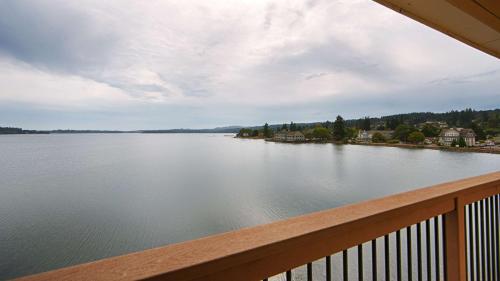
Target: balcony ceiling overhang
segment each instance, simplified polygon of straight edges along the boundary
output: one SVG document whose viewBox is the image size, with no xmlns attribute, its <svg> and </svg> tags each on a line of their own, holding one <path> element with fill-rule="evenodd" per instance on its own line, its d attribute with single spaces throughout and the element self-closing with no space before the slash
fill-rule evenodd
<svg viewBox="0 0 500 281">
<path fill-rule="evenodd" d="M 373 0 L 400 13 L 426 25 L 450 36 L 495 57 L 500 58 L 500 0 Z"/>
</svg>

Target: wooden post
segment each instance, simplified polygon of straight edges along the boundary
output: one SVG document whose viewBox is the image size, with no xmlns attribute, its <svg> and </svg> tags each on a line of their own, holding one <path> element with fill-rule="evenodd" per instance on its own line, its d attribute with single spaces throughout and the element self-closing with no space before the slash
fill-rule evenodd
<svg viewBox="0 0 500 281">
<path fill-rule="evenodd" d="M 448 280 L 466 281 L 466 254 L 465 231 L 465 206 L 460 198 L 456 198 L 455 203 L 456 207 L 454 211 L 445 214 L 445 226 L 446 258 L 447 264 L 445 264 L 445 269 L 447 274 Z"/>
</svg>

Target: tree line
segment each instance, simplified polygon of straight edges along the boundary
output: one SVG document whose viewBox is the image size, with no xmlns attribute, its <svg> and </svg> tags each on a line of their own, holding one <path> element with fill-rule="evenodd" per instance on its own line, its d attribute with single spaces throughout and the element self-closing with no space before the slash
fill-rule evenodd
<svg viewBox="0 0 500 281">
<path fill-rule="evenodd" d="M 488 136 L 497 136 L 500 132 L 500 109 L 479 111 L 469 108 L 459 111 L 452 111 L 444 113 L 433 113 L 429 112 L 400 114 L 375 118 L 365 117 L 353 120 L 345 120 L 339 114 L 333 122 L 329 121 L 314 123 L 305 123 L 299 124 L 292 122 L 279 125 L 269 125 L 267 122 L 263 127 L 245 128 L 241 129 L 238 135 L 242 137 L 245 132 L 247 136 L 270 138 L 276 133 L 282 131 L 300 131 L 304 134 L 306 138 L 323 140 L 346 141 L 356 137 L 359 130 L 368 130 L 391 131 L 392 134 L 390 138 L 385 137 L 388 134 L 376 133 L 372 136 L 372 142 L 400 141 L 404 142 L 417 143 L 423 142 L 426 137 L 438 137 L 441 129 L 431 123 L 427 124 L 425 122 L 429 121 L 446 123 L 448 127 L 459 127 L 472 129 L 476 134 L 477 140 L 484 140 Z M 425 123 L 419 128 L 416 126 Z"/>
</svg>

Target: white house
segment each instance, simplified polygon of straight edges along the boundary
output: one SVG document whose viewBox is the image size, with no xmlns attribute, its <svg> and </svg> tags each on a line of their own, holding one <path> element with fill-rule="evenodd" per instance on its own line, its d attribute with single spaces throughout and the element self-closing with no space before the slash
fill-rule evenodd
<svg viewBox="0 0 500 281">
<path fill-rule="evenodd" d="M 301 142 L 305 141 L 305 135 L 298 131 L 280 131 L 282 132 L 277 132 L 274 136 L 274 140 L 278 141 L 293 142 Z"/>
<path fill-rule="evenodd" d="M 475 139 L 476 135 L 472 129 L 454 128 L 450 128 L 452 129 L 443 129 L 440 134 L 439 137 L 439 143 L 442 145 L 450 146 L 454 140 L 457 144 L 461 136 L 464 139 L 467 146 L 474 146 L 475 144 Z"/>
<path fill-rule="evenodd" d="M 372 138 L 375 133 L 379 133 L 383 135 L 385 138 L 386 139 L 391 139 L 393 134 L 394 134 L 394 131 L 386 130 L 368 130 L 370 131 L 363 130 L 359 130 L 358 133 L 357 139 L 358 141 L 367 142 L 371 142 L 372 140 Z"/>
</svg>

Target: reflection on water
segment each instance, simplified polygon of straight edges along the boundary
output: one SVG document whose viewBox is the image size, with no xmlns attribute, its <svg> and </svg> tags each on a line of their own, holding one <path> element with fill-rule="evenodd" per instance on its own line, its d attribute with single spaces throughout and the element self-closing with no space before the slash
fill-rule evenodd
<svg viewBox="0 0 500 281">
<path fill-rule="evenodd" d="M 86 135 L 40 135 L 0 136 L 0 280 L 75 264 L 259 224 L 432 184 L 494 171 L 500 169 L 500 157 L 496 155 L 362 146 L 322 144 L 303 144 L 299 145 L 271 143 L 259 140 L 241 140 L 221 135 L 185 134 L 90 134 Z"/>
</svg>

